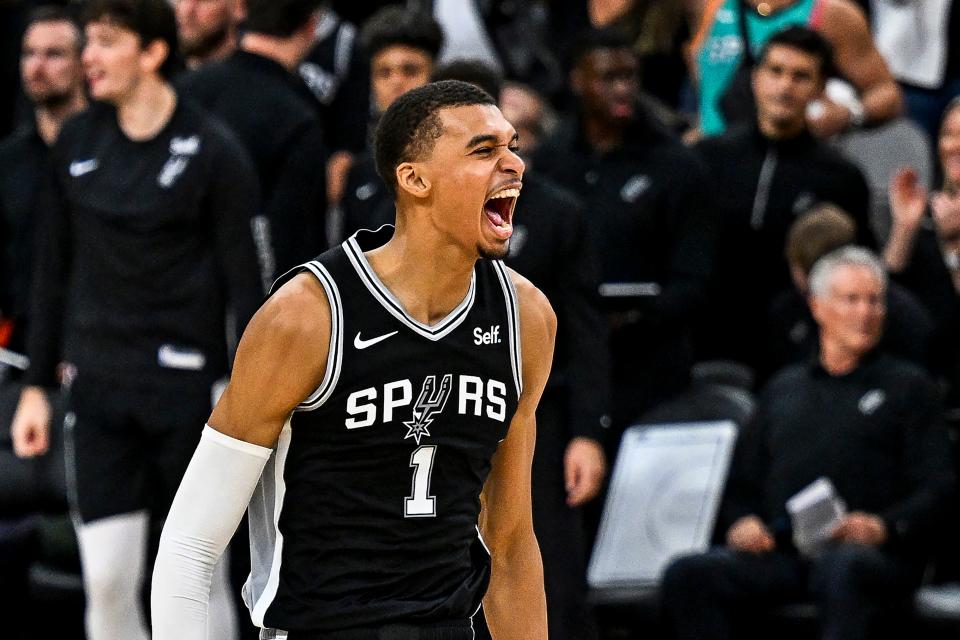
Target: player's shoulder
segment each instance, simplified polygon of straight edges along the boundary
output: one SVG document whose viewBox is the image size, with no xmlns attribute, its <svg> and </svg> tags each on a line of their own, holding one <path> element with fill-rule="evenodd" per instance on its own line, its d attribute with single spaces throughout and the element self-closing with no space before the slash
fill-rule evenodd
<svg viewBox="0 0 960 640">
<path fill-rule="evenodd" d="M 251 321 L 250 328 L 261 337 L 271 341 L 275 340 L 287 343 L 311 342 L 324 339 L 330 332 L 329 303 L 324 288 L 317 279 L 307 272 L 303 272 L 292 277 L 271 294 Z"/>
<path fill-rule="evenodd" d="M 546 295 L 528 279 L 509 267 L 505 267 L 516 292 L 522 332 L 526 334 L 529 327 L 536 335 L 541 334 L 552 339 L 555 334 L 557 322 L 556 315 Z"/>
</svg>

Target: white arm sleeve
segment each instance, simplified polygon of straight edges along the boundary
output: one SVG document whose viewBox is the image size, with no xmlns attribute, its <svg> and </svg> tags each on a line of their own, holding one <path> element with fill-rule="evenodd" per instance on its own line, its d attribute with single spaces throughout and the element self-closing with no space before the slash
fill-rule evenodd
<svg viewBox="0 0 960 640">
<path fill-rule="evenodd" d="M 272 450 L 230 437 L 215 430 L 208 425 L 204 428 L 200 442 L 181 482 L 163 529 L 153 575 L 151 596 L 153 640 L 206 640 L 209 593 L 214 566 L 228 544 L 242 517 Z"/>
</svg>

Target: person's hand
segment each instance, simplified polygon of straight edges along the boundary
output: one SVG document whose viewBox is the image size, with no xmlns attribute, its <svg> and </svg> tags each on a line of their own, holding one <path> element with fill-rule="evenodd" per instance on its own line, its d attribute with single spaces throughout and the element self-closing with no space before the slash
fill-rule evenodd
<svg viewBox="0 0 960 640">
<path fill-rule="evenodd" d="M 594 498 L 600 489 L 606 470 L 606 462 L 603 450 L 599 443 L 591 438 L 581 437 L 576 437 L 568 444 L 564 457 L 564 475 L 568 506 L 575 507 L 582 505 Z"/>
<path fill-rule="evenodd" d="M 949 194 L 945 192 L 938 192 L 931 198 L 931 208 L 938 235 L 944 244 L 960 244 L 960 194 Z"/>
<path fill-rule="evenodd" d="M 756 516 L 752 515 L 741 518 L 734 523 L 727 532 L 726 539 L 728 546 L 735 550 L 758 554 L 769 552 L 774 550 L 776 546 L 773 536 L 761 519 Z"/>
<path fill-rule="evenodd" d="M 928 194 L 926 188 L 920 183 L 917 172 L 907 166 L 899 169 L 891 179 L 888 190 L 888 194 L 893 224 L 902 229 L 912 231 L 918 228 L 926 207 Z"/>
<path fill-rule="evenodd" d="M 841 542 L 875 546 L 883 545 L 887 538 L 887 529 L 883 520 L 878 516 L 863 512 L 854 512 L 847 515 L 834 530 L 831 535 L 832 539 Z"/>
<path fill-rule="evenodd" d="M 44 454 L 49 446 L 49 426 L 51 415 L 51 409 L 48 401 L 44 393 L 40 388 L 28 386 L 22 390 L 18 406 L 11 425 L 11 436 L 15 453 L 18 457 L 25 458 L 32 457 Z"/>
<path fill-rule="evenodd" d="M 824 97 L 821 101 L 821 107 L 814 110 L 813 115 L 808 114 L 807 121 L 808 127 L 812 134 L 819 138 L 829 138 L 844 131 L 850 126 L 852 119 L 851 110 Z"/>
</svg>

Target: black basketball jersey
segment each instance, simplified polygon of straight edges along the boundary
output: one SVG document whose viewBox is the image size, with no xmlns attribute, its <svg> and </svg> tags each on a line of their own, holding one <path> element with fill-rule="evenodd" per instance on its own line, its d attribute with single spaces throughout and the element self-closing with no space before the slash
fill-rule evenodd
<svg viewBox="0 0 960 640">
<path fill-rule="evenodd" d="M 300 405 L 286 424 L 249 508 L 253 570 L 243 592 L 255 624 L 266 628 L 320 632 L 388 624 L 465 620 L 475 615 L 489 580 L 489 556 L 478 530 L 479 497 L 495 451 L 507 432 L 522 390 L 517 298 L 507 271 L 500 261 L 477 261 L 466 298 L 440 322 L 427 326 L 410 317 L 373 271 L 362 253 L 385 243 L 394 230 L 386 226 L 375 232 L 362 231 L 295 272 L 310 272 L 322 284 L 331 307 L 332 328 L 326 374 L 319 388 Z"/>
</svg>

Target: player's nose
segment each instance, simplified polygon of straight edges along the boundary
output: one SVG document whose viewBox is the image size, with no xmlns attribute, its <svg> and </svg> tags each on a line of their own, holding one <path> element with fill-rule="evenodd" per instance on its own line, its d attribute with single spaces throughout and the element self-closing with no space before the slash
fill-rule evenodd
<svg viewBox="0 0 960 640">
<path fill-rule="evenodd" d="M 522 177 L 525 167 L 525 163 L 515 151 L 507 149 L 507 153 L 503 157 L 500 164 L 500 167 L 503 172 L 514 175 L 518 177 Z"/>
</svg>

